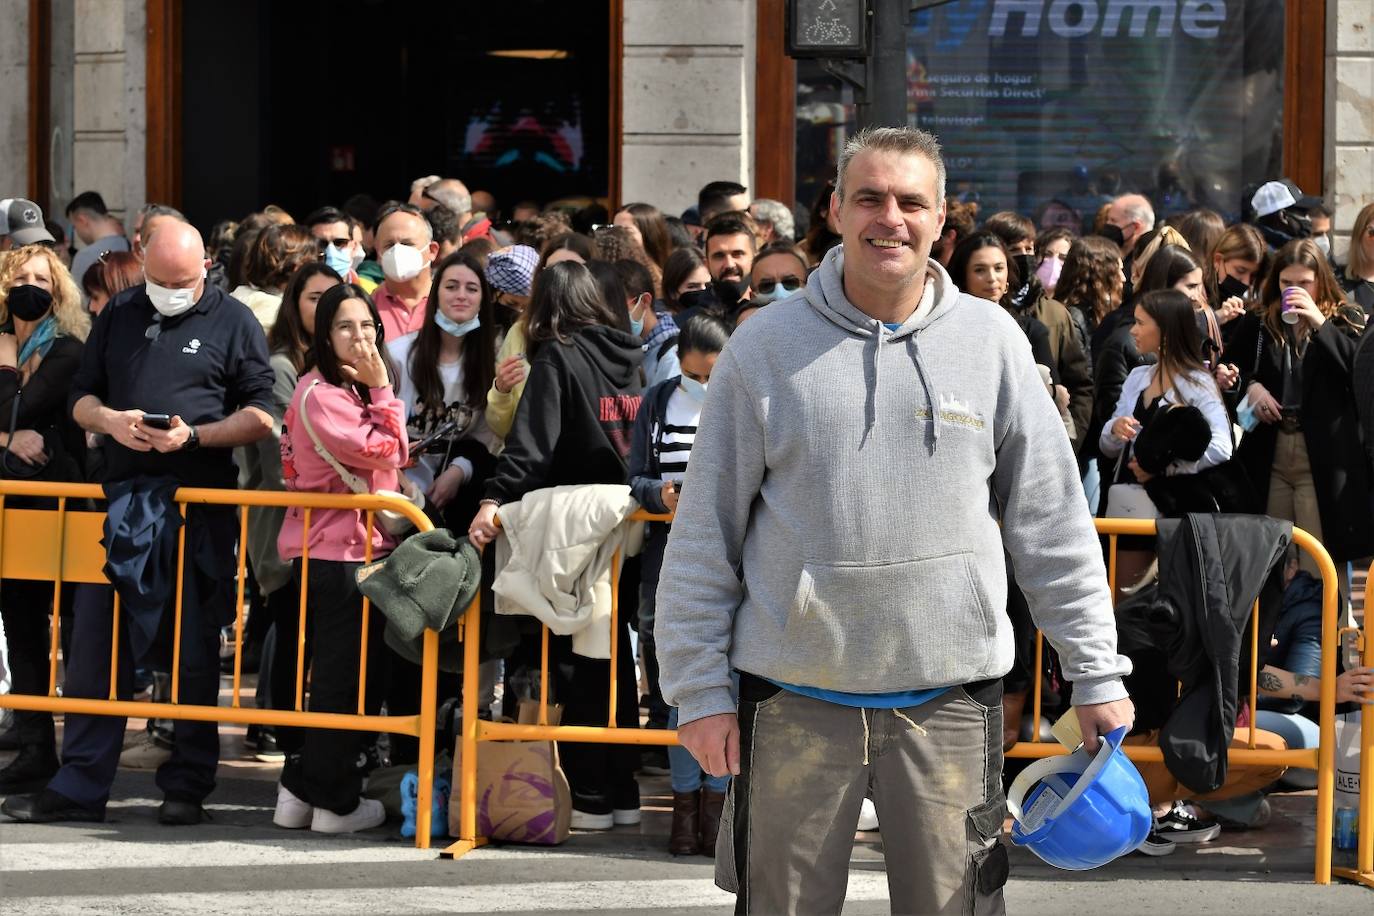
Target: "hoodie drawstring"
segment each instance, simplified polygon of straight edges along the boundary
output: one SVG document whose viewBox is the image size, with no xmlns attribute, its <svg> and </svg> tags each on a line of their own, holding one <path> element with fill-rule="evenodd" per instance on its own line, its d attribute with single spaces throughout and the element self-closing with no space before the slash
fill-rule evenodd
<svg viewBox="0 0 1374 916">
<path fill-rule="evenodd" d="M 916 333 L 912 333 L 907 339 L 913 362 L 916 368 L 928 401 L 931 421 L 932 439 L 932 453 L 938 449 L 938 441 L 940 434 L 939 399 L 936 395 L 927 369 L 921 357 Z"/>
<path fill-rule="evenodd" d="M 868 394 L 866 439 L 877 430 L 879 409 L 877 403 L 880 384 L 881 350 L 887 329 L 878 321 L 872 352 L 873 376 L 873 384 Z"/>
</svg>

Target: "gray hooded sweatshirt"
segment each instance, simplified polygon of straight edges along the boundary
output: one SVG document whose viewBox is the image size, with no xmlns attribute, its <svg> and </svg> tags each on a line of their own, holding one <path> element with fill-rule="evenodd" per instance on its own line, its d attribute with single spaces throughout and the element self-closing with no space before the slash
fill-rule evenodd
<svg viewBox="0 0 1374 916">
<path fill-rule="evenodd" d="M 1012 625 L 1006 614 L 1008 553 L 1035 620 L 1057 651 L 1080 706 L 1121 699 L 1130 662 L 1116 651 L 1115 623 L 1102 555 L 1060 417 L 1040 378 L 1024 333 L 999 306 L 960 292 L 937 262 L 928 264 L 935 302 L 893 331 L 854 307 L 842 292 L 843 249 L 836 247 L 812 275 L 804 291 L 759 312 L 735 333 L 713 370 L 657 592 L 656 638 L 664 697 L 680 709 L 680 723 L 733 710 L 731 667 L 780 682 L 857 693 L 911 691 L 963 684 L 1006 674 L 1014 657 Z"/>
</svg>

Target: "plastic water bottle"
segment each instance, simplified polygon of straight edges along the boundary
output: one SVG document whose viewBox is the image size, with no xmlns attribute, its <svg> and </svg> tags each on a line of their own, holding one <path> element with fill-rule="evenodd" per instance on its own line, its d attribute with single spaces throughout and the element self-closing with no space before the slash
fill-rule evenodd
<svg viewBox="0 0 1374 916">
<path fill-rule="evenodd" d="M 1358 810 L 1352 806 L 1339 807 L 1335 812 L 1334 842 L 1337 849 L 1346 850 L 1353 850 L 1357 847 L 1358 825 Z"/>
</svg>

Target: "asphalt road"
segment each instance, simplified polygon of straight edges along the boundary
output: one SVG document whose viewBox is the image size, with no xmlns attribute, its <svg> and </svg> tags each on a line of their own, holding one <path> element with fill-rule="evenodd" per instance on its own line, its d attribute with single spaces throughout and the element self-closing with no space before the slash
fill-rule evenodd
<svg viewBox="0 0 1374 916">
<path fill-rule="evenodd" d="M 480 913 L 721 914 L 733 911 L 733 897 L 713 887 L 711 862 L 705 858 L 673 859 L 665 852 L 668 818 L 663 780 L 645 780 L 645 824 L 601 834 L 580 834 L 556 849 L 483 848 L 457 861 L 439 860 L 434 852 L 418 852 L 397 835 L 395 824 L 355 837 L 332 837 L 275 829 L 269 819 L 275 791 L 271 771 L 257 766 L 229 766 L 210 806 L 214 822 L 192 828 L 167 828 L 156 824 L 157 792 L 148 773 L 120 772 L 106 824 L 34 826 L 0 822 L 0 910 L 7 914 L 254 914 L 322 914 Z M 1311 845 L 1303 840 L 1310 797 L 1279 798 L 1274 823 L 1267 831 L 1242 834 L 1158 860 L 1133 855 L 1092 874 L 1071 875 L 1053 870 L 1016 849 L 1007 896 L 1011 914 L 1109 913 L 1113 915 L 1172 913 L 1374 914 L 1374 891 L 1347 885 L 1311 885 Z M 853 857 L 846 914 L 888 913 L 880 834 L 861 834 Z"/>
</svg>

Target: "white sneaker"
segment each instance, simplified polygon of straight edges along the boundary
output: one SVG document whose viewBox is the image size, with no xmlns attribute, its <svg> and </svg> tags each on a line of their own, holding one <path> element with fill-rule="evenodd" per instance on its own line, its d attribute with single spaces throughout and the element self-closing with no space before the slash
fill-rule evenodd
<svg viewBox="0 0 1374 916">
<path fill-rule="evenodd" d="M 147 731 L 139 731 L 126 740 L 120 756 L 120 766 L 127 769 L 146 770 L 155 770 L 170 759 L 173 751 Z"/>
<path fill-rule="evenodd" d="M 310 826 L 311 831 L 329 834 L 351 833 L 379 826 L 386 821 L 386 813 L 381 801 L 374 799 L 362 798 L 357 808 L 346 815 L 340 815 L 323 808 L 314 808 Z"/>
<path fill-rule="evenodd" d="M 632 809 L 614 809 L 612 813 L 612 821 L 615 826 L 622 826 L 637 825 L 641 823 L 642 819 L 641 808 L 634 808 Z"/>
<path fill-rule="evenodd" d="M 570 827 L 579 830 L 610 830 L 615 824 L 614 814 L 593 814 L 573 808 Z"/>
<path fill-rule="evenodd" d="M 857 826 L 857 831 L 875 831 L 879 830 L 879 823 L 874 802 L 868 798 L 864 798 L 862 805 Z"/>
<path fill-rule="evenodd" d="M 314 809 L 311 805 L 296 796 L 283 786 L 279 784 L 273 822 L 277 826 L 289 829 L 298 829 L 311 826 Z"/>
</svg>

